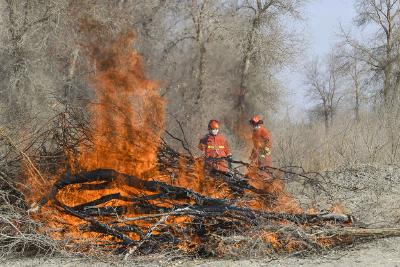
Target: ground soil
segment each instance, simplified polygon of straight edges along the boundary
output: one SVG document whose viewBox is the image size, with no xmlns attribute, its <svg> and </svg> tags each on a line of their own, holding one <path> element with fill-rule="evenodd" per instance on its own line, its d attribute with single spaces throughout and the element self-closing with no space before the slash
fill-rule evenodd
<svg viewBox="0 0 400 267">
<path fill-rule="evenodd" d="M 303 266 L 307 267 L 320 266 L 345 266 L 349 267 L 354 266 L 400 266 L 400 238 L 390 238 L 357 245 L 345 249 L 335 250 L 319 255 L 314 255 L 305 257 L 291 256 L 273 258 L 253 259 L 223 259 L 219 260 L 213 259 L 169 259 L 162 255 L 145 258 L 133 261 L 118 261 L 96 260 L 77 258 L 66 258 L 62 257 L 44 258 L 18 259 L 10 260 L 0 266 L 12 266 L 31 267 L 36 266 L 53 267 L 57 266 L 80 267 L 94 266 L 98 267 L 113 266 L 123 267 L 128 266 L 187 266 L 218 267 L 226 267 L 275 266 Z"/>
</svg>

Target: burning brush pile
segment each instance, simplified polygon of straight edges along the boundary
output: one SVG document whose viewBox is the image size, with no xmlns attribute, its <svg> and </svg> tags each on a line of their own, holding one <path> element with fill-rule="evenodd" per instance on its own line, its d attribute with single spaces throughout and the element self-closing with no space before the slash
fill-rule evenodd
<svg viewBox="0 0 400 267">
<path fill-rule="evenodd" d="M 63 240 L 69 249 L 90 253 L 95 250 L 122 253 L 129 255 L 146 254 L 167 251 L 180 251 L 188 254 L 221 256 L 235 253 L 244 254 L 246 250 L 258 250 L 265 254 L 317 250 L 350 243 L 369 235 L 364 230 L 355 228 L 352 216 L 344 214 L 327 212 L 303 212 L 296 200 L 286 193 L 282 179 L 286 172 L 277 169 L 253 170 L 249 176 L 234 170 L 231 174 L 210 172 L 205 169 L 203 160 L 176 152 L 163 141 L 164 123 L 164 101 L 157 93 L 157 83 L 145 78 L 140 58 L 132 48 L 132 35 L 125 35 L 112 43 L 92 49 L 91 58 L 96 69 L 91 85 L 95 92 L 96 101 L 90 105 L 90 128 L 86 139 L 68 147 L 71 138 L 64 137 L 63 152 L 67 162 L 64 167 L 57 169 L 51 174 L 32 168 L 26 169 L 28 189 L 24 191 L 26 201 L 31 205 L 30 214 L 35 221 L 40 222 L 37 231 L 49 233 L 54 240 Z M 246 164 L 237 161 L 236 166 Z"/>
</svg>

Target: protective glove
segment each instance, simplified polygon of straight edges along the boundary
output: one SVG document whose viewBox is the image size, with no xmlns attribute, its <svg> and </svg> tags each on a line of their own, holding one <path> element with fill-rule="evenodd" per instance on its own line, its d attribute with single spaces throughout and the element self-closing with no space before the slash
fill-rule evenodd
<svg viewBox="0 0 400 267">
<path fill-rule="evenodd" d="M 263 155 L 268 156 L 272 155 L 271 154 L 271 149 L 270 148 L 266 146 L 265 148 L 264 146 L 264 151 Z"/>
<path fill-rule="evenodd" d="M 229 155 L 227 156 L 228 168 L 230 172 L 232 169 L 232 162 L 233 160 L 232 155 Z"/>
<path fill-rule="evenodd" d="M 258 156 L 255 150 L 253 149 L 249 158 L 250 162 L 256 161 L 255 160 L 259 157 Z"/>
</svg>

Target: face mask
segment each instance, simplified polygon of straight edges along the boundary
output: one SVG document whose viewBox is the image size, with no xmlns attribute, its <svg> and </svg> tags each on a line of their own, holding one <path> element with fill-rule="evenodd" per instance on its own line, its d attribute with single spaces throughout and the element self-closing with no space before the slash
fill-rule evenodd
<svg viewBox="0 0 400 267">
<path fill-rule="evenodd" d="M 212 129 L 211 132 L 211 134 L 215 136 L 216 135 L 218 134 L 219 130 L 217 129 Z"/>
</svg>

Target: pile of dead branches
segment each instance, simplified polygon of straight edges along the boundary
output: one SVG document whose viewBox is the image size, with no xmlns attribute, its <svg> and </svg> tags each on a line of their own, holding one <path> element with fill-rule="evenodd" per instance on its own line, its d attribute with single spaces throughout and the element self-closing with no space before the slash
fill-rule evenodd
<svg viewBox="0 0 400 267">
<path fill-rule="evenodd" d="M 77 125 L 76 113 L 61 113 L 49 120 L 46 124 L 32 127 L 32 134 L 22 136 L 18 133 L 27 129 L 6 129 L 0 125 L 0 258 L 24 255 L 49 254 L 64 251 L 65 242 L 61 240 L 55 240 L 51 235 L 52 229 L 46 228 L 43 222 L 34 219 L 29 212 L 30 206 L 24 194 L 32 190 L 26 182 L 26 176 L 27 172 L 35 173 L 42 182 L 48 179 L 41 173 L 52 174 L 57 169 L 66 165 L 64 151 L 75 151 L 77 145 L 83 138 L 84 134 L 81 126 Z"/>
<path fill-rule="evenodd" d="M 198 172 L 198 162 L 190 153 L 184 155 L 175 151 L 164 142 L 159 146 L 157 172 L 150 172 L 142 177 L 121 173 L 111 169 L 79 170 L 68 165 L 67 157 L 79 152 L 78 144 L 90 135 L 64 113 L 58 117 L 52 129 L 47 128 L 44 135 L 51 143 L 38 138 L 28 146 L 36 151 L 30 155 L 30 148 L 20 149 L 8 141 L 8 147 L 15 146 L 13 160 L 17 159 L 44 179 L 51 185 L 33 207 L 29 205 L 21 192 L 26 192 L 9 178 L 2 183 L 6 190 L 1 191 L 2 204 L 0 208 L 2 229 L 0 243 L 3 253 L 21 251 L 34 244 L 32 251 L 52 251 L 61 244 L 72 251 L 93 252 L 93 248 L 103 251 L 121 253 L 126 257 L 168 251 L 179 251 L 193 255 L 259 255 L 323 250 L 373 238 L 400 235 L 399 229 L 365 229 L 358 226 L 351 215 L 326 212 L 283 212 L 276 208 L 277 195 L 273 191 L 253 186 L 250 178 L 235 170 L 229 173 L 210 172 L 205 169 L 204 179 L 214 187 L 213 194 L 226 189 L 225 195 L 212 194 L 207 190 L 196 190 L 183 186 L 179 180 L 179 174 L 184 167 L 186 177 Z M 270 181 L 299 177 L 312 183 L 306 175 L 286 169 L 270 168 L 266 170 L 259 170 L 259 176 L 268 177 Z M 73 205 L 67 200 L 75 194 L 94 196 L 88 201 Z M 55 171 L 61 167 L 66 171 L 62 175 Z M 237 165 L 247 165 L 236 160 Z"/>
<path fill-rule="evenodd" d="M 299 227 L 308 225 L 319 226 L 352 224 L 352 216 L 341 214 L 296 214 L 268 212 L 241 207 L 235 204 L 241 199 L 220 199 L 208 197 L 184 188 L 173 186 L 159 181 L 146 181 L 133 176 L 119 173 L 113 170 L 105 169 L 100 169 L 72 175 L 68 174 L 61 176 L 52 189 L 49 195 L 41 200 L 40 207 L 50 201 L 59 208 L 62 212 L 80 219 L 86 223 L 79 227 L 84 231 L 90 231 L 113 237 L 107 240 L 107 244 L 118 251 L 146 253 L 158 252 L 167 249 L 183 248 L 185 243 L 186 249 L 196 253 L 202 252 L 213 253 L 205 247 L 212 247 L 211 241 L 218 235 L 225 237 L 239 234 L 244 235 L 255 227 L 263 226 L 262 231 L 275 231 L 285 225 L 286 229 L 290 225 Z M 88 190 L 106 190 L 117 178 L 119 184 L 123 183 L 133 189 L 147 194 L 124 196 L 119 193 L 104 195 L 89 202 L 74 206 L 69 206 L 61 202 L 57 196 L 60 190 L 69 191 L 68 187 L 78 187 L 83 193 Z M 126 205 L 112 205 L 112 200 L 122 200 Z M 127 233 L 135 233 L 131 236 Z M 304 242 L 308 242 L 306 238 Z"/>
<path fill-rule="evenodd" d="M 28 208 L 26 205 L 26 201 L 17 188 L 12 185 L 8 177 L 5 173 L 0 171 L 1 188 L 0 189 L 0 259 L 9 256 L 24 255 L 47 254 L 60 250 L 60 243 L 51 238 L 49 234 L 43 231 L 37 231 L 44 225 L 40 222 L 33 220 L 27 212 Z"/>
</svg>

